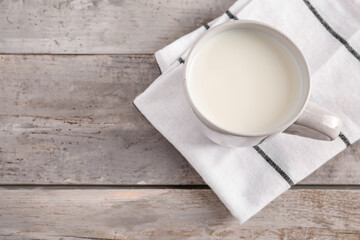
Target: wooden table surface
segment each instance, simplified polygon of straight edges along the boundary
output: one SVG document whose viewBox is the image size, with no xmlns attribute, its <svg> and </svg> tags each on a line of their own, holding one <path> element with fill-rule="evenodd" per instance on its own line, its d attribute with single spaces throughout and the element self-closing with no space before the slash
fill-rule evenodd
<svg viewBox="0 0 360 240">
<path fill-rule="evenodd" d="M 132 105 L 132 100 L 160 75 L 153 56 L 154 52 L 179 37 L 219 15 L 232 4 L 235 0 L 200 0 L 196 1 L 180 0 L 113 0 L 35 1 L 5 0 L 0 2 L 0 171 L 0 239 L 230 239 L 360 239 L 360 142 L 356 143 L 281 196 L 243 225 L 239 225 L 219 200 L 187 162 L 147 121 Z"/>
</svg>

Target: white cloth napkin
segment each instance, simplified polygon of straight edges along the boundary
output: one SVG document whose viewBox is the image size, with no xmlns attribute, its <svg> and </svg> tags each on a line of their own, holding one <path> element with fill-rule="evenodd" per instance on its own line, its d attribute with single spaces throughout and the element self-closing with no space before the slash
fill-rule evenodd
<svg viewBox="0 0 360 240">
<path fill-rule="evenodd" d="M 244 222 L 295 183 L 300 181 L 348 146 L 359 139 L 360 135 L 360 14 L 360 1 L 325 1 L 279 0 L 275 1 L 265 0 L 239 0 L 222 16 L 177 40 L 156 53 L 156 59 L 163 74 L 150 85 L 134 102 L 138 108 L 157 130 L 161 132 L 184 156 L 240 222 Z M 229 148 L 216 145 L 205 137 L 196 126 L 197 120 L 188 103 L 184 92 L 183 81 L 184 60 L 187 52 L 197 38 L 206 32 L 207 28 L 230 20 L 231 19 L 254 19 L 271 25 L 287 34 L 298 46 L 307 58 L 312 76 L 311 100 L 325 107 L 339 116 L 344 124 L 341 136 L 332 142 L 314 140 L 285 134 L 281 134 L 255 148 Z"/>
</svg>

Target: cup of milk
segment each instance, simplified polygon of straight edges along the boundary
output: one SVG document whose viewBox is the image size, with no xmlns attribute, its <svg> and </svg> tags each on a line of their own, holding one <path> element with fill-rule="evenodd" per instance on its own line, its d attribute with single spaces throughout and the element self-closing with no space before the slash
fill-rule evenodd
<svg viewBox="0 0 360 240">
<path fill-rule="evenodd" d="M 327 110 L 314 103 L 309 102 L 310 88 L 310 75 L 308 66 L 303 55 L 296 45 L 284 34 L 270 26 L 256 21 L 242 20 L 237 20 L 215 26 L 207 31 L 194 45 L 186 58 L 184 74 L 185 89 L 189 103 L 204 134 L 214 142 L 224 146 L 238 147 L 253 146 L 261 143 L 282 132 L 322 140 L 333 140 L 339 135 L 341 127 L 340 119 Z"/>
</svg>

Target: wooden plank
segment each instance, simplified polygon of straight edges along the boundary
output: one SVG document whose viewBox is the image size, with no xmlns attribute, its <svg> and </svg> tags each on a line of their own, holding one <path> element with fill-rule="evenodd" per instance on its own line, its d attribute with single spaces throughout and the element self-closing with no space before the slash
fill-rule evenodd
<svg viewBox="0 0 360 240">
<path fill-rule="evenodd" d="M 42 190 L 34 189 L 32 190 L 0 190 L 0 236 L 9 236 L 9 239 L 60 239 L 64 240 L 73 239 L 327 239 L 360 239 L 360 190 L 290 190 L 271 203 L 242 226 L 235 220 L 211 190 L 168 190 L 164 189 L 132 190 Z"/>
<path fill-rule="evenodd" d="M 0 61 L 0 184 L 160 184 L 164 185 L 191 184 L 203 184 L 202 180 L 187 162 L 147 121 L 132 104 L 132 100 L 139 94 L 160 74 L 152 56 L 146 55 L 113 56 L 101 55 L 92 56 L 64 55 L 49 56 L 45 55 L 10 56 L 2 55 Z M 305 180 L 302 184 L 360 184 L 360 168 L 358 161 L 360 154 L 360 144 L 356 143 Z"/>
<path fill-rule="evenodd" d="M 353 145 L 342 152 L 332 159 L 330 160 L 308 177 L 303 180 L 299 184 L 309 185 L 313 184 L 326 185 L 345 185 L 349 184 L 360 185 L 360 168 L 359 164 L 360 154 L 360 140 L 353 144 Z"/>
<path fill-rule="evenodd" d="M 111 0 L 107 1 L 93 0 L 66 0 L 44 1 L 40 0 L 24 1 L 16 1 L 6 0 L 0 2 L 0 53 L 121 53 L 152 53 L 185 34 L 208 22 L 224 12 L 235 0 L 228 0 L 219 1 L 213 0 L 190 1 L 176 0 L 172 1 L 162 0 L 157 1 L 139 0 Z"/>
<path fill-rule="evenodd" d="M 132 104 L 133 99 L 144 90 L 160 73 L 152 56 L 109 56 L 103 55 L 99 56 L 48 56 L 0 56 L 0 96 L 1 100 L 0 111 L 1 116 L 0 155 L 1 166 L 0 171 L 1 183 L 16 184 L 152 184 L 188 184 L 201 182 L 200 177 L 191 168 L 187 162 L 147 121 Z"/>
</svg>

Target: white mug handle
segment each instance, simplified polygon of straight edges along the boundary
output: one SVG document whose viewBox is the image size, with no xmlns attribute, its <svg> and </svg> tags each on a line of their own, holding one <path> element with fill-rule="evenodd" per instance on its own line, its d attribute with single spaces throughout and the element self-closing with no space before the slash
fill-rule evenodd
<svg viewBox="0 0 360 240">
<path fill-rule="evenodd" d="M 341 128 L 342 124 L 341 120 L 332 113 L 318 105 L 314 103 L 308 102 L 304 112 L 302 114 L 291 126 L 284 131 L 284 133 L 292 134 L 315 139 L 324 140 L 328 140 L 328 141 L 336 139 L 340 133 Z"/>
</svg>

